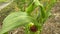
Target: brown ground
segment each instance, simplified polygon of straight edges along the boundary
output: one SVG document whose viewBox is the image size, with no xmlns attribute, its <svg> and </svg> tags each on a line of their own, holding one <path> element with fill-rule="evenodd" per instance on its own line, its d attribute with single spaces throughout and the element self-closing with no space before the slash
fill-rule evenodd
<svg viewBox="0 0 60 34">
<path fill-rule="evenodd" d="M 47 20 L 43 27 L 43 29 L 42 34 L 60 34 L 60 3 L 58 1 L 52 9 L 51 12 L 52 12 L 52 16 Z"/>
<path fill-rule="evenodd" d="M 54 7 L 53 7 L 51 11 L 52 15 L 46 22 L 43 27 L 43 30 L 41 34 L 60 34 L 60 2 L 57 2 Z M 0 26 L 1 26 L 1 22 L 2 22 L 6 15 L 5 15 L 0 12 Z M 19 27 L 18 29 L 13 32 L 13 33 L 17 31 L 18 31 L 19 34 L 25 34 L 21 32 L 23 32 L 23 30 L 21 27 L 22 30 L 21 31 Z M 0 27 L 0 28 L 1 28 L 2 27 Z"/>
</svg>

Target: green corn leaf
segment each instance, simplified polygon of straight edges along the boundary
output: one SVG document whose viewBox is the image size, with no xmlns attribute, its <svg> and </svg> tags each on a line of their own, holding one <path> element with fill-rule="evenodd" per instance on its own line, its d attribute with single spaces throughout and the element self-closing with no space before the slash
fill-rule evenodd
<svg viewBox="0 0 60 34">
<path fill-rule="evenodd" d="M 51 15 L 50 12 L 50 11 L 52 7 L 56 2 L 56 0 L 48 0 L 50 1 L 46 0 L 44 0 L 42 1 L 43 3 L 41 3 L 45 5 L 42 7 L 41 8 L 41 12 L 40 10 L 42 17 L 44 17 L 43 21 L 44 21 Z M 44 1 L 46 2 L 44 3 L 43 1 Z"/>
<path fill-rule="evenodd" d="M 32 17 L 28 16 L 26 12 L 15 12 L 9 15 L 4 19 L 2 28 L 0 34 L 3 34 L 11 30 L 13 30 L 13 29 L 18 27 L 19 26 L 28 24 L 29 22 L 33 22 L 34 18 L 33 20 Z"/>
<path fill-rule="evenodd" d="M 40 3 L 39 0 L 34 0 L 36 6 L 39 6 L 40 8 L 41 17 L 44 18 L 45 16 L 45 11 L 43 6 L 44 5 Z"/>
<path fill-rule="evenodd" d="M 43 5 L 37 0 L 33 0 L 33 4 L 32 2 L 27 8 L 26 11 L 28 14 L 32 14 L 31 13 L 35 8 L 39 6 L 43 7 Z"/>
<path fill-rule="evenodd" d="M 50 0 L 46 2 L 46 7 L 45 5 L 46 12 L 49 12 L 52 7 L 53 5 L 54 7 L 54 3 L 55 4 L 57 0 Z"/>
<path fill-rule="evenodd" d="M 30 4 L 26 9 L 26 11 L 28 14 L 32 14 L 31 13 L 36 7 L 34 3 Z"/>
<path fill-rule="evenodd" d="M 41 5 L 39 6 L 44 6 L 38 1 L 40 0 L 34 0 L 35 5 L 37 6 Z"/>
<path fill-rule="evenodd" d="M 43 23 L 43 20 L 46 16 L 46 12 L 44 8 L 43 4 L 42 4 L 37 0 L 35 0 L 36 5 L 38 5 L 40 9 L 39 12 L 38 17 L 37 15 L 37 20 L 39 23 Z"/>
<path fill-rule="evenodd" d="M 44 8 L 45 7 L 40 7 L 41 17 L 44 18 L 45 18 L 46 12 Z"/>
<path fill-rule="evenodd" d="M 51 15 L 50 11 L 52 7 L 53 7 L 57 0 L 48 0 L 50 1 L 46 2 L 47 3 L 45 7 L 46 9 L 45 8 L 46 12 L 46 16 L 44 20 L 45 22 L 47 18 Z"/>
</svg>

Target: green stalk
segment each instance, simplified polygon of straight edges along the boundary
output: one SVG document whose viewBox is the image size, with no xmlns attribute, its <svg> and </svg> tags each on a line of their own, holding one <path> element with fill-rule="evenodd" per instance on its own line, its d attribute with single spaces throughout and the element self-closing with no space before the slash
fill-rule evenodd
<svg viewBox="0 0 60 34">
<path fill-rule="evenodd" d="M 7 32 L 3 34 L 8 34 L 8 32 Z"/>
<path fill-rule="evenodd" d="M 28 6 L 25 11 L 29 14 L 31 14 L 31 13 L 34 9 L 40 5 L 40 6 L 44 6 L 41 4 L 40 3 L 38 0 L 33 0 L 33 3 L 32 1 L 31 5 Z"/>
<path fill-rule="evenodd" d="M 28 14 L 32 14 L 31 13 L 37 6 L 33 3 L 27 7 L 26 11 Z"/>
<path fill-rule="evenodd" d="M 45 9 L 47 6 L 46 12 L 46 14 L 48 14 L 53 6 L 56 2 L 58 0 L 50 0 L 48 4 L 47 2 L 47 5 L 46 4 Z"/>
<path fill-rule="evenodd" d="M 45 11 L 44 7 L 40 6 L 41 17 L 44 18 L 45 18 L 46 11 Z"/>
<path fill-rule="evenodd" d="M 50 0 L 49 4 L 48 2 L 47 5 L 46 4 L 45 8 L 47 7 L 46 11 L 45 9 L 46 13 L 46 16 L 44 20 L 45 22 L 47 18 L 51 15 L 50 11 L 53 6 L 56 2 L 56 0 Z"/>
</svg>

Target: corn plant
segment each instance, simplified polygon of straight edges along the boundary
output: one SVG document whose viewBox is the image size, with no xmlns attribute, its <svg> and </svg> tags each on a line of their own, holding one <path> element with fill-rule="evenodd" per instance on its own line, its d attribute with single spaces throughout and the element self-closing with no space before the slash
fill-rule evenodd
<svg viewBox="0 0 60 34">
<path fill-rule="evenodd" d="M 51 14 L 50 15 L 50 10 L 52 7 L 56 2 L 56 0 L 32 0 L 32 2 L 27 6 L 29 7 L 26 7 L 25 11 L 22 11 L 14 12 L 8 15 L 3 21 L 2 30 L 1 28 L 0 34 L 8 34 L 8 31 L 12 30 L 18 27 L 23 26 L 25 27 L 25 34 L 40 34 L 42 30 L 43 25 L 47 19 L 48 19 Z M 39 7 L 38 13 L 36 14 L 34 15 L 36 16 L 31 15 L 31 14 L 35 8 L 36 8 Z M 25 0 L 22 1 L 24 2 Z M 45 2 L 44 3 L 44 1 L 45 1 Z"/>
</svg>

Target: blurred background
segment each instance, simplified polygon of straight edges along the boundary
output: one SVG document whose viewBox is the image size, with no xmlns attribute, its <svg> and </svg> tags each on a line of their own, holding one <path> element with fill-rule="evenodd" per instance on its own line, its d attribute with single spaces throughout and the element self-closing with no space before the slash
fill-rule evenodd
<svg viewBox="0 0 60 34">
<path fill-rule="evenodd" d="M 8 1 L 0 2 L 0 29 L 2 25 L 2 23 L 3 21 L 6 16 L 7 16 L 12 12 L 19 11 L 20 10 L 25 11 L 25 8 L 33 1 L 31 0 L 6 0 Z M 57 0 L 57 3 L 53 6 L 51 10 L 52 16 L 50 16 L 50 17 L 45 23 L 43 27 L 43 32 L 42 30 L 41 34 L 60 34 L 60 0 Z M 24 34 L 24 30 L 23 26 L 21 27 L 20 27 L 11 31 L 9 31 L 9 34 L 12 34 L 16 32 L 17 30 L 17 33 L 15 34 Z M 36 9 L 33 11 L 37 11 L 37 7 Z"/>
</svg>

